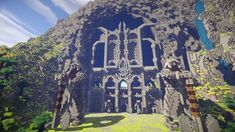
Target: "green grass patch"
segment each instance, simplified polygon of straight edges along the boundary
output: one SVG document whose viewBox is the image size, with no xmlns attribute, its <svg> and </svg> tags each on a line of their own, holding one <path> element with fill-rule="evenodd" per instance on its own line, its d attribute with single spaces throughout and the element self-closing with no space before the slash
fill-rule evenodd
<svg viewBox="0 0 235 132">
<path fill-rule="evenodd" d="M 91 114 L 87 114 L 84 121 L 81 125 L 77 126 L 71 126 L 68 130 L 68 131 L 72 131 L 93 132 L 144 132 L 142 131 L 151 132 L 158 132 L 156 131 L 163 132 L 167 132 L 170 130 L 164 125 L 165 118 L 163 115 L 155 114 L 138 114 L 118 113 L 114 113 L 110 114 L 106 113 L 93 113 Z M 49 130 L 49 132 L 63 132 L 61 131 L 63 130 L 60 129 L 56 130 Z"/>
</svg>

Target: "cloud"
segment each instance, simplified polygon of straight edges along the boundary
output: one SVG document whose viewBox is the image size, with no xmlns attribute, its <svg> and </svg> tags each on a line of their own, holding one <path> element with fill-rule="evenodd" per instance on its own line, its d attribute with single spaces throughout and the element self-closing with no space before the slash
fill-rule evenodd
<svg viewBox="0 0 235 132">
<path fill-rule="evenodd" d="M 83 6 L 90 1 L 94 1 L 92 0 L 50 0 L 52 1 L 54 5 L 59 7 L 68 14 L 71 14 L 78 10 L 79 8 Z"/>
<path fill-rule="evenodd" d="M 47 21 L 53 25 L 57 22 L 58 18 L 54 12 L 46 5 L 41 2 L 42 1 L 36 0 L 24 0 L 24 4 L 25 2 L 28 6 L 29 7 L 32 9 L 36 12 L 43 16 L 45 18 L 46 18 Z"/>
<path fill-rule="evenodd" d="M 16 16 L 12 14 L 5 9 L 0 9 L 0 13 L 1 12 L 6 16 L 12 20 L 16 23 L 22 26 L 23 27 L 24 27 L 35 34 L 39 34 L 37 35 L 41 34 L 35 29 L 31 26 L 29 25 L 27 25 L 23 22 Z"/>
<path fill-rule="evenodd" d="M 79 3 L 84 6 L 86 4 L 90 1 L 95 1 L 93 0 L 74 0 L 78 3 Z"/>
<path fill-rule="evenodd" d="M 6 13 L 6 11 L 1 10 L 0 13 L 0 25 L 1 29 L 0 34 L 0 45 L 2 45 L 4 44 L 10 47 L 11 47 L 18 42 L 27 41 L 29 38 L 34 37 L 35 37 L 35 35 L 26 29 L 22 26 L 23 25 L 18 24 L 22 22 L 12 15 L 12 14 L 10 15 Z"/>
</svg>

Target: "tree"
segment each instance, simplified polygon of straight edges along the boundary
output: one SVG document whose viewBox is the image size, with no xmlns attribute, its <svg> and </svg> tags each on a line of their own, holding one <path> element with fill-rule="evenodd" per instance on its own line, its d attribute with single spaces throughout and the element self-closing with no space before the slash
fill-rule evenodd
<svg viewBox="0 0 235 132">
<path fill-rule="evenodd" d="M 0 89 L 2 89 L 7 86 L 9 86 L 11 82 L 10 82 L 9 78 L 10 74 L 11 74 L 15 71 L 13 69 L 13 65 L 15 65 L 16 64 L 15 55 L 14 53 L 10 51 L 10 49 L 5 46 L 1 46 L 3 47 L 0 47 L 0 80 L 1 78 L 0 83 Z"/>
<path fill-rule="evenodd" d="M 5 46 L 1 46 L 0 49 L 0 116 L 1 120 L 0 124 L 1 124 L 3 130 L 7 131 L 13 127 L 15 127 L 15 120 L 12 115 L 13 115 L 12 112 L 9 112 L 9 107 L 12 107 L 12 100 L 14 96 L 14 91 L 11 86 L 13 81 L 10 78 L 11 74 L 15 73 L 14 72 L 14 68 L 12 67 L 16 64 L 15 55 L 15 54 L 11 52 L 10 48 L 9 48 Z"/>
</svg>

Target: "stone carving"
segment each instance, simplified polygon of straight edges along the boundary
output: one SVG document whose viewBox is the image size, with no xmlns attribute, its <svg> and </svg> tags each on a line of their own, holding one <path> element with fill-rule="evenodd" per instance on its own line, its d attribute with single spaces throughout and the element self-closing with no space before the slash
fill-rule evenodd
<svg viewBox="0 0 235 132">
<path fill-rule="evenodd" d="M 194 127 L 196 127 L 195 122 L 186 115 L 184 114 L 183 114 L 179 117 L 179 121 L 180 131 L 183 132 L 194 132 L 196 128 Z"/>
<path fill-rule="evenodd" d="M 58 76 L 58 86 L 59 86 L 55 114 L 54 112 L 54 117 L 52 127 L 55 128 L 61 123 L 62 127 L 64 130 L 68 128 L 72 118 L 74 122 L 74 123 L 78 123 L 80 119 L 79 116 L 82 111 L 81 110 L 77 101 L 78 98 L 82 99 L 82 97 L 78 97 L 79 93 L 75 93 L 78 91 L 75 89 L 74 90 L 74 85 L 81 87 L 84 79 L 86 78 L 85 74 L 82 70 L 79 63 L 70 63 L 70 60 L 67 60 L 65 67 L 64 66 L 65 69 L 62 75 Z"/>
<path fill-rule="evenodd" d="M 188 117 L 189 118 L 195 122 L 194 126 L 196 126 L 193 130 L 202 132 L 203 130 L 202 126 L 198 109 L 198 105 L 196 102 L 194 91 L 192 91 L 192 87 L 193 83 L 191 73 L 182 69 L 180 65 L 180 61 L 177 60 L 172 58 L 170 58 L 166 61 L 164 69 L 161 71 L 161 75 L 163 78 L 164 82 L 166 86 L 165 88 L 164 105 L 164 113 L 167 117 L 166 121 L 166 125 L 173 130 L 177 128 L 178 127 L 176 123 L 174 123 L 174 119 L 176 119 L 181 115 L 185 113 Z M 180 120 L 182 125 L 181 127 L 185 130 L 185 126 L 184 120 Z M 191 112 L 192 113 L 188 113 L 188 108 Z M 186 82 L 182 81 L 186 78 Z M 188 105 L 187 100 L 188 98 L 189 103 Z"/>
<path fill-rule="evenodd" d="M 145 70 L 140 69 L 144 67 L 143 64 L 142 52 L 140 52 L 142 47 L 141 39 L 140 34 L 142 28 L 156 25 L 153 23 L 142 24 L 134 29 L 130 29 L 126 26 L 125 22 L 120 22 L 117 29 L 112 31 L 103 27 L 98 28 L 103 32 L 102 36 L 99 40 L 95 42 L 92 48 L 93 60 L 95 55 L 96 45 L 101 42 L 104 43 L 104 47 L 106 47 L 104 50 L 104 67 L 95 67 L 94 65 L 96 61 L 92 60 L 93 67 L 90 69 L 96 74 L 104 70 L 104 74 L 100 77 L 102 81 L 102 86 L 104 87 L 106 95 L 104 95 L 106 99 L 112 100 L 111 102 L 115 107 L 116 111 L 120 110 L 120 107 L 123 107 L 122 110 L 132 113 L 135 106 L 134 105 L 132 100 L 140 99 L 142 103 L 141 109 L 147 110 L 147 106 L 144 86 L 144 78 Z M 151 46 L 152 50 L 155 51 L 154 41 L 150 38 L 143 38 L 152 43 Z M 139 82 L 138 86 L 131 85 L 134 83 L 136 76 Z M 112 86 L 107 86 L 111 77 L 113 81 Z M 121 86 L 123 82 L 126 82 L 126 87 L 124 88 Z M 154 51 L 154 58 L 153 60 L 157 61 L 157 58 Z M 152 68 L 156 69 L 158 67 L 156 63 Z M 125 103 L 122 102 L 123 98 L 128 101 Z M 95 82 L 91 79 L 90 82 L 92 84 Z M 155 75 L 150 75 L 153 77 Z"/>
</svg>

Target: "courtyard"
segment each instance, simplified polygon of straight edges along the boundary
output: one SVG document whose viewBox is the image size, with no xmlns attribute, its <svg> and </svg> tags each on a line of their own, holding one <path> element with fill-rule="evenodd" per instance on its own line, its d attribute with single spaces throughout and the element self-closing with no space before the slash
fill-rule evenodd
<svg viewBox="0 0 235 132">
<path fill-rule="evenodd" d="M 70 132 L 74 132 L 78 131 L 85 132 L 167 132 L 170 130 L 164 125 L 165 118 L 163 115 L 155 114 L 138 114 L 118 113 L 110 113 L 112 114 L 106 113 L 94 113 L 90 114 L 87 114 L 83 123 L 79 126 L 74 126 L 70 127 L 67 131 Z M 59 129 L 55 130 L 49 130 L 49 132 L 64 132 L 63 130 Z"/>
</svg>

